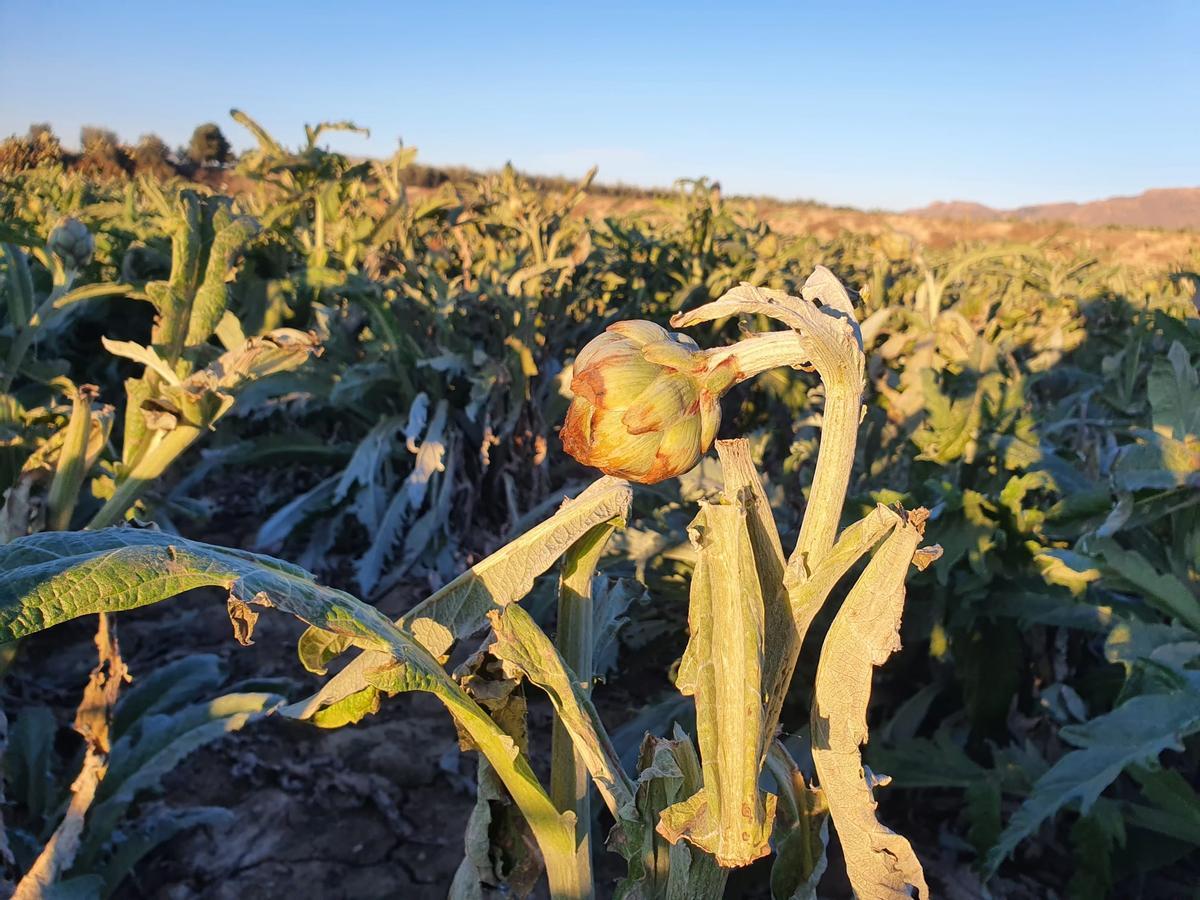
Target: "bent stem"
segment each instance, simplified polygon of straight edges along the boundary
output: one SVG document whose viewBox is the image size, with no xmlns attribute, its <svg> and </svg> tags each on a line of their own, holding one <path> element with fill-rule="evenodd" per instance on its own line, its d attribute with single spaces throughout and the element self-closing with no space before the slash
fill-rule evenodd
<svg viewBox="0 0 1200 900">
<path fill-rule="evenodd" d="M 861 385 L 848 385 L 822 376 L 826 394 L 821 429 L 820 449 L 798 541 L 790 563 L 802 560 L 809 572 L 819 564 L 832 547 L 837 533 L 854 460 L 861 409 Z"/>
</svg>

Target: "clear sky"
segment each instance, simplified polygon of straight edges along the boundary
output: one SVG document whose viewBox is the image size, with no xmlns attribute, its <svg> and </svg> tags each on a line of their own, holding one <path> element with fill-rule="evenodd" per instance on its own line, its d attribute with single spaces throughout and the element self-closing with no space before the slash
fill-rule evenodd
<svg viewBox="0 0 1200 900">
<path fill-rule="evenodd" d="M 509 161 L 530 172 L 575 175 L 598 163 L 601 180 L 668 186 L 676 177 L 708 175 L 728 190 L 867 207 L 906 208 L 939 199 L 971 199 L 1002 207 L 1038 202 L 1094 199 L 1157 187 L 1200 185 L 1200 0 L 1125 2 L 789 2 L 491 3 L 243 0 L 238 2 L 0 0 L 0 135 L 24 131 L 31 121 L 49 121 L 70 146 L 84 123 L 107 126 L 129 142 L 151 130 L 178 146 L 201 121 L 216 120 L 239 149 L 252 138 L 227 117 L 230 107 L 243 108 L 287 144 L 301 141 L 304 123 L 348 118 L 371 129 L 371 138 L 339 138 L 334 146 L 352 153 L 389 155 L 399 139 L 418 148 L 422 162 L 491 168 Z"/>
</svg>

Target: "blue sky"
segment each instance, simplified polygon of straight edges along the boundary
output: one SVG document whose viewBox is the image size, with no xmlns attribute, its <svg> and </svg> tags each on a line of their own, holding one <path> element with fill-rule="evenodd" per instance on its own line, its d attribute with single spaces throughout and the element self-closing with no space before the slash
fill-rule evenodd
<svg viewBox="0 0 1200 900">
<path fill-rule="evenodd" d="M 371 138 L 338 138 L 333 145 L 353 153 L 388 155 L 400 139 L 418 148 L 422 162 L 494 167 L 508 160 L 531 172 L 574 175 L 597 163 L 603 180 L 667 186 L 677 177 L 708 175 L 728 190 L 867 207 L 906 208 L 939 199 L 969 199 L 1006 207 L 1036 202 L 1091 199 L 1200 182 L 1200 2 L 831 3 L 388 3 L 357 0 L 227 2 L 0 0 L 0 135 L 24 131 L 31 121 L 48 120 L 70 146 L 84 123 L 110 126 L 126 141 L 152 130 L 178 146 L 200 121 L 217 120 L 236 147 L 249 146 L 250 136 L 227 117 L 230 107 L 244 108 L 284 142 L 299 143 L 305 122 L 348 118 L 371 129 Z"/>
</svg>

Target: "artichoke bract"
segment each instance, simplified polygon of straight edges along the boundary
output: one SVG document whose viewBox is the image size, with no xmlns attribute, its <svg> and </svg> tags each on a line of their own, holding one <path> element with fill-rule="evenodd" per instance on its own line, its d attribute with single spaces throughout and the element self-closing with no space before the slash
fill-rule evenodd
<svg viewBox="0 0 1200 900">
<path fill-rule="evenodd" d="M 653 322 L 635 320 L 616 323 L 587 344 L 576 357 L 571 386 L 574 395 L 560 436 L 566 452 L 580 462 L 610 475 L 644 483 L 654 483 L 690 470 L 713 443 L 720 421 L 719 397 L 734 383 L 737 374 L 735 362 L 729 358 L 715 365 L 689 336 L 669 332 Z"/>
<path fill-rule="evenodd" d="M 87 266 L 93 256 L 95 246 L 93 237 L 87 227 L 76 218 L 66 217 L 52 231 L 47 242 L 47 250 L 59 258 L 68 270 L 80 270 Z"/>
</svg>

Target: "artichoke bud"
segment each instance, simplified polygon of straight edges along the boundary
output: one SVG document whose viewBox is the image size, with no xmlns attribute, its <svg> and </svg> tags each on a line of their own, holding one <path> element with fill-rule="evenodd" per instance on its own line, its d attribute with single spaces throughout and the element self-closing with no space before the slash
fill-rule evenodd
<svg viewBox="0 0 1200 900">
<path fill-rule="evenodd" d="M 672 333 L 651 322 L 634 320 L 615 323 L 578 352 L 570 388 L 574 395 L 560 436 L 565 450 L 578 461 L 612 475 L 644 483 L 652 483 L 690 471 L 712 444 L 720 422 L 719 398 L 737 379 L 736 364 L 728 358 L 717 366 L 687 335 Z"/>
<path fill-rule="evenodd" d="M 86 267 L 92 259 L 95 246 L 93 236 L 82 222 L 72 217 L 66 217 L 52 231 L 47 242 L 47 250 L 60 259 L 66 269 L 78 271 Z"/>
</svg>

